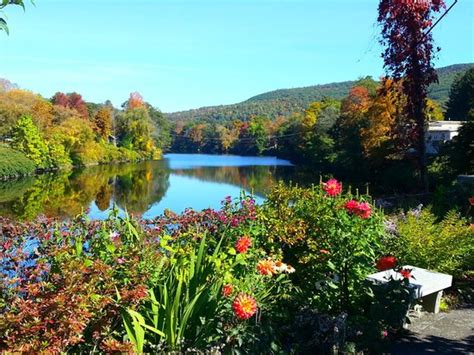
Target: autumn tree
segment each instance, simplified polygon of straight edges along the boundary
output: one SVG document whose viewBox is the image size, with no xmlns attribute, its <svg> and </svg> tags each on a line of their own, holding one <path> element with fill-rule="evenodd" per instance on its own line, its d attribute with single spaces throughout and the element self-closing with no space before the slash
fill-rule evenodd
<svg viewBox="0 0 474 355">
<path fill-rule="evenodd" d="M 76 110 L 82 118 L 89 119 L 89 112 L 86 104 L 81 95 L 75 92 L 66 94 L 59 92 L 57 92 L 51 100 L 54 105 L 60 106 Z"/>
<path fill-rule="evenodd" d="M 34 123 L 38 126 L 40 130 L 50 127 L 53 122 L 54 116 L 52 105 L 40 96 L 29 91 L 17 89 L 12 89 L 5 92 L 0 92 L 0 134 L 7 134 L 20 118 L 24 115 L 32 116 Z"/>
<path fill-rule="evenodd" d="M 428 188 L 425 147 L 425 124 L 426 118 L 425 109 L 428 86 L 437 80 L 437 75 L 432 63 L 435 53 L 433 46 L 433 39 L 429 29 L 432 25 L 434 14 L 440 12 L 444 7 L 444 0 L 380 0 L 378 11 L 378 21 L 381 26 L 381 34 L 380 43 L 386 47 L 382 55 L 387 73 L 396 81 L 402 81 L 403 91 L 407 99 L 405 108 L 406 114 L 404 122 L 397 127 L 401 140 L 400 144 L 407 153 L 411 149 L 416 152 L 420 174 L 421 181 L 425 188 Z"/>
<path fill-rule="evenodd" d="M 428 121 L 439 121 L 444 120 L 444 115 L 443 110 L 441 106 L 437 101 L 428 98 L 426 99 L 425 110 L 425 114 Z"/>
<path fill-rule="evenodd" d="M 219 124 L 216 126 L 216 130 L 221 146 L 222 152 L 227 153 L 233 146 L 237 140 L 238 138 L 238 132 L 229 128 L 224 126 L 224 125 Z"/>
<path fill-rule="evenodd" d="M 142 96 L 137 92 L 132 92 L 130 95 L 129 99 L 125 104 L 127 109 L 131 109 L 140 108 L 144 106 L 144 101 Z"/>
<path fill-rule="evenodd" d="M 390 153 L 389 146 L 392 139 L 392 129 L 397 119 L 404 112 L 400 109 L 402 96 L 400 93 L 401 87 L 389 79 L 382 81 L 381 85 L 378 87 L 376 95 L 373 101 L 367 111 L 366 116 L 366 123 L 360 129 L 361 143 L 366 157 L 370 159 L 377 159 L 379 162 L 387 158 Z"/>
<path fill-rule="evenodd" d="M 109 107 L 106 106 L 102 106 L 96 113 L 94 117 L 94 121 L 98 134 L 102 137 L 106 139 L 111 134 L 112 126 L 112 113 Z"/>
<path fill-rule="evenodd" d="M 350 91 L 348 96 L 342 100 L 341 107 L 341 113 L 336 125 L 334 137 L 337 143 L 337 149 L 339 156 L 341 167 L 345 170 L 354 172 L 361 176 L 366 170 L 366 161 L 362 145 L 360 131 L 367 125 L 367 113 L 372 103 L 369 91 L 366 87 L 360 86 L 354 86 Z"/>
</svg>

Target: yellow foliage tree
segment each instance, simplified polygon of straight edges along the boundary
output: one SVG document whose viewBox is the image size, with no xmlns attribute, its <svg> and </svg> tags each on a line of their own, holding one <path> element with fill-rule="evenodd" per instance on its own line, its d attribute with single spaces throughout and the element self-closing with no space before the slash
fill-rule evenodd
<svg viewBox="0 0 474 355">
<path fill-rule="evenodd" d="M 368 157 L 373 157 L 376 155 L 384 155 L 386 152 L 379 151 L 391 138 L 391 132 L 396 118 L 402 111 L 401 100 L 402 96 L 399 85 L 395 84 L 391 79 L 385 79 L 379 87 L 375 98 L 367 110 L 366 115 L 367 123 L 360 129 L 361 141 L 364 153 Z"/>
<path fill-rule="evenodd" d="M 97 112 L 94 117 L 94 122 L 96 126 L 98 134 L 104 138 L 106 138 L 110 135 L 112 127 L 112 115 L 111 111 L 107 106 L 106 108 L 105 106 L 100 108 Z"/>
<path fill-rule="evenodd" d="M 17 89 L 13 89 L 5 92 L 0 92 L 0 134 L 8 133 L 22 115 L 31 116 L 36 126 L 43 130 L 51 125 L 54 117 L 53 112 L 52 105 L 42 97 L 29 91 Z"/>
<path fill-rule="evenodd" d="M 431 99 L 427 99 L 426 102 L 425 110 L 425 114 L 428 120 L 431 121 L 439 121 L 444 120 L 444 115 L 443 110 L 441 106 L 438 102 Z"/>
</svg>

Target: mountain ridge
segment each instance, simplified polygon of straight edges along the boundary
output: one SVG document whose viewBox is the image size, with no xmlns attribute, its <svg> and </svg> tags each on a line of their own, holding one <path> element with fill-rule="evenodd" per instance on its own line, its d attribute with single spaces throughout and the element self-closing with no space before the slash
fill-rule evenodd
<svg viewBox="0 0 474 355">
<path fill-rule="evenodd" d="M 299 112 L 303 110 L 312 102 L 320 100 L 325 96 L 337 99 L 341 99 L 347 95 L 350 89 L 358 80 L 347 80 L 349 81 L 336 82 L 295 88 L 277 89 L 253 96 L 246 100 L 238 103 L 226 105 L 207 106 L 195 109 L 166 113 L 167 117 L 173 120 L 194 120 L 196 119 L 212 121 L 217 120 L 225 121 L 237 119 L 241 120 L 245 120 L 252 116 L 259 115 L 263 115 L 273 118 L 280 116 L 288 116 L 295 112 Z M 446 105 L 451 85 L 457 75 L 461 74 L 470 68 L 474 67 L 474 63 L 460 63 L 438 68 L 439 83 L 431 85 L 429 91 L 429 97 L 437 101 L 442 105 Z"/>
</svg>

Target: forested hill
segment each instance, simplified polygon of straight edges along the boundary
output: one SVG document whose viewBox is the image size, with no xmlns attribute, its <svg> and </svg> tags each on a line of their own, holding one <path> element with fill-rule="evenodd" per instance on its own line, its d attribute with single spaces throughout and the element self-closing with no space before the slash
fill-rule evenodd
<svg viewBox="0 0 474 355">
<path fill-rule="evenodd" d="M 167 114 L 170 119 L 175 120 L 186 120 L 197 119 L 213 121 L 218 120 L 223 121 L 236 119 L 245 120 L 254 115 L 263 115 L 272 118 L 290 115 L 295 112 L 299 112 L 303 110 L 312 102 L 321 100 L 324 96 L 339 99 L 345 97 L 356 81 L 346 81 L 344 82 L 334 83 L 298 88 L 276 90 L 258 95 L 238 104 L 205 107 L 191 110 L 171 113 Z M 445 67 L 438 69 L 439 80 L 439 84 L 433 84 L 430 89 L 430 97 L 443 104 L 447 101 L 451 85 L 456 75 L 463 73 L 469 68 L 474 66 L 474 62 L 470 64 L 458 64 Z"/>
</svg>

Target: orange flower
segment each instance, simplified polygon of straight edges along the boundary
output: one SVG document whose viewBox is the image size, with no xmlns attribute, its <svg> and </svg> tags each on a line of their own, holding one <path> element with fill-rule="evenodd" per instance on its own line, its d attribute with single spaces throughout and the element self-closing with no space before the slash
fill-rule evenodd
<svg viewBox="0 0 474 355">
<path fill-rule="evenodd" d="M 222 294 L 224 297 L 228 297 L 232 294 L 233 290 L 233 286 L 230 284 L 228 284 L 224 286 L 223 285 Z"/>
<path fill-rule="evenodd" d="M 275 264 L 272 260 L 268 259 L 266 260 L 262 260 L 258 262 L 257 267 L 258 272 L 262 275 L 271 276 L 274 274 L 275 270 Z"/>
<path fill-rule="evenodd" d="M 244 294 L 240 294 L 233 300 L 232 307 L 237 318 L 244 320 L 251 318 L 255 314 L 257 310 L 257 304 L 254 298 L 248 295 Z"/>
<path fill-rule="evenodd" d="M 244 236 L 240 238 L 236 241 L 235 248 L 239 253 L 245 254 L 248 250 L 250 247 L 252 243 L 251 239 L 247 236 Z"/>
</svg>

